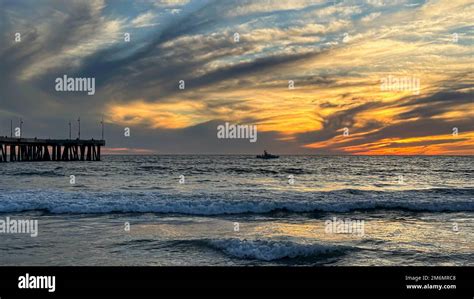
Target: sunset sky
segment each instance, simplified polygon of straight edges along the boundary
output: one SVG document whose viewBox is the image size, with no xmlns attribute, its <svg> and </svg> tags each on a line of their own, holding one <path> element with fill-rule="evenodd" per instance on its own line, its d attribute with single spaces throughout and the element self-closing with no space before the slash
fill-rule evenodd
<svg viewBox="0 0 474 299">
<path fill-rule="evenodd" d="M 414 1 L 410 0 L 322 1 L 315 0 L 209 1 L 187 0 L 125 1 L 34 1 L 0 0 L 0 135 L 10 135 L 10 119 L 16 127 L 21 117 L 24 122 L 23 137 L 67 138 L 70 119 L 75 133 L 77 117 L 82 117 L 82 138 L 100 138 L 100 117 L 105 118 L 108 153 L 258 153 L 264 149 L 281 154 L 396 154 L 456 155 L 474 154 L 474 2 L 466 0 Z M 90 97 L 84 92 L 56 92 L 54 80 L 66 74 L 71 77 L 93 77 L 96 81 L 96 94 Z M 258 141 L 217 139 L 217 126 L 226 123 L 258 125 Z M 390 77 L 418 80 L 420 89 L 382 88 L 382 82 Z M 185 81 L 185 90 L 178 89 L 180 79 Z M 124 137 L 125 127 L 130 128 L 131 137 Z M 130 33 L 130 42 L 124 42 L 124 33 Z M 21 41 L 15 42 L 15 33 L 21 33 Z M 289 88 L 289 81 L 294 81 L 294 89 Z"/>
</svg>

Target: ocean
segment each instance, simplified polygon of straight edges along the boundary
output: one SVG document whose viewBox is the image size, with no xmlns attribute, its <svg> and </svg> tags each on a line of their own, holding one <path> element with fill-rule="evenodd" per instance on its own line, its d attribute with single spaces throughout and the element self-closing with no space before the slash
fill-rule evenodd
<svg viewBox="0 0 474 299">
<path fill-rule="evenodd" d="M 184 155 L 124 156 L 104 156 L 102 162 L 32 162 L 0 164 L 0 219 L 38 220 L 38 235 L 0 232 L 0 265 L 59 265 L 231 266 L 303 266 L 474 265 L 474 156 L 282 156 L 278 159 L 264 160 L 247 155 Z"/>
</svg>

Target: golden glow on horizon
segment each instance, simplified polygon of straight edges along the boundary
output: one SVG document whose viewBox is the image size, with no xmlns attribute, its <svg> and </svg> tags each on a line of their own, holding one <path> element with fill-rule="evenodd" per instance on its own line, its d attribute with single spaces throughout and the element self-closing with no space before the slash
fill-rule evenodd
<svg viewBox="0 0 474 299">
<path fill-rule="evenodd" d="M 360 146 L 347 147 L 343 149 L 348 153 L 360 155 L 448 155 L 452 154 L 467 155 L 472 155 L 474 147 L 474 132 L 468 132 L 461 135 L 455 136 L 451 134 L 410 138 L 391 138 L 379 140 L 377 142 L 365 144 Z M 435 144 L 417 145 L 424 142 L 432 142 Z"/>
</svg>

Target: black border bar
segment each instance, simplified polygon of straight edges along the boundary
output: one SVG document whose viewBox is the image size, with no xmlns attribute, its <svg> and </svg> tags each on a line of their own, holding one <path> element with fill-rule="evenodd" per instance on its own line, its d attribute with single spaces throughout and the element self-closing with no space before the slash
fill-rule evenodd
<svg viewBox="0 0 474 299">
<path fill-rule="evenodd" d="M 19 298 L 196 298 L 220 298 L 235 297 L 243 298 L 258 297 L 321 298 L 474 298 L 474 267 L 0 267 L 0 299 Z M 56 284 L 56 292 L 50 293 L 45 289 L 18 289 L 19 276 L 27 274 L 38 276 L 55 276 Z M 407 284 L 428 284 L 455 284 L 457 289 L 441 290 L 407 290 Z M 426 278 L 455 277 L 455 280 L 431 281 L 407 281 L 407 276 L 418 276 Z"/>
</svg>

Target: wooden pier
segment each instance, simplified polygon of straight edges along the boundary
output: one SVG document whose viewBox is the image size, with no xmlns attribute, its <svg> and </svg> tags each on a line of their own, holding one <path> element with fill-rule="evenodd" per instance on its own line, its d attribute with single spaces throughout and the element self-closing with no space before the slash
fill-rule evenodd
<svg viewBox="0 0 474 299">
<path fill-rule="evenodd" d="M 16 138 L 6 137 L 0 137 L 0 162 L 47 161 L 100 161 L 101 157 L 101 147 L 105 145 L 105 140 L 101 140 L 59 139 Z"/>
</svg>

